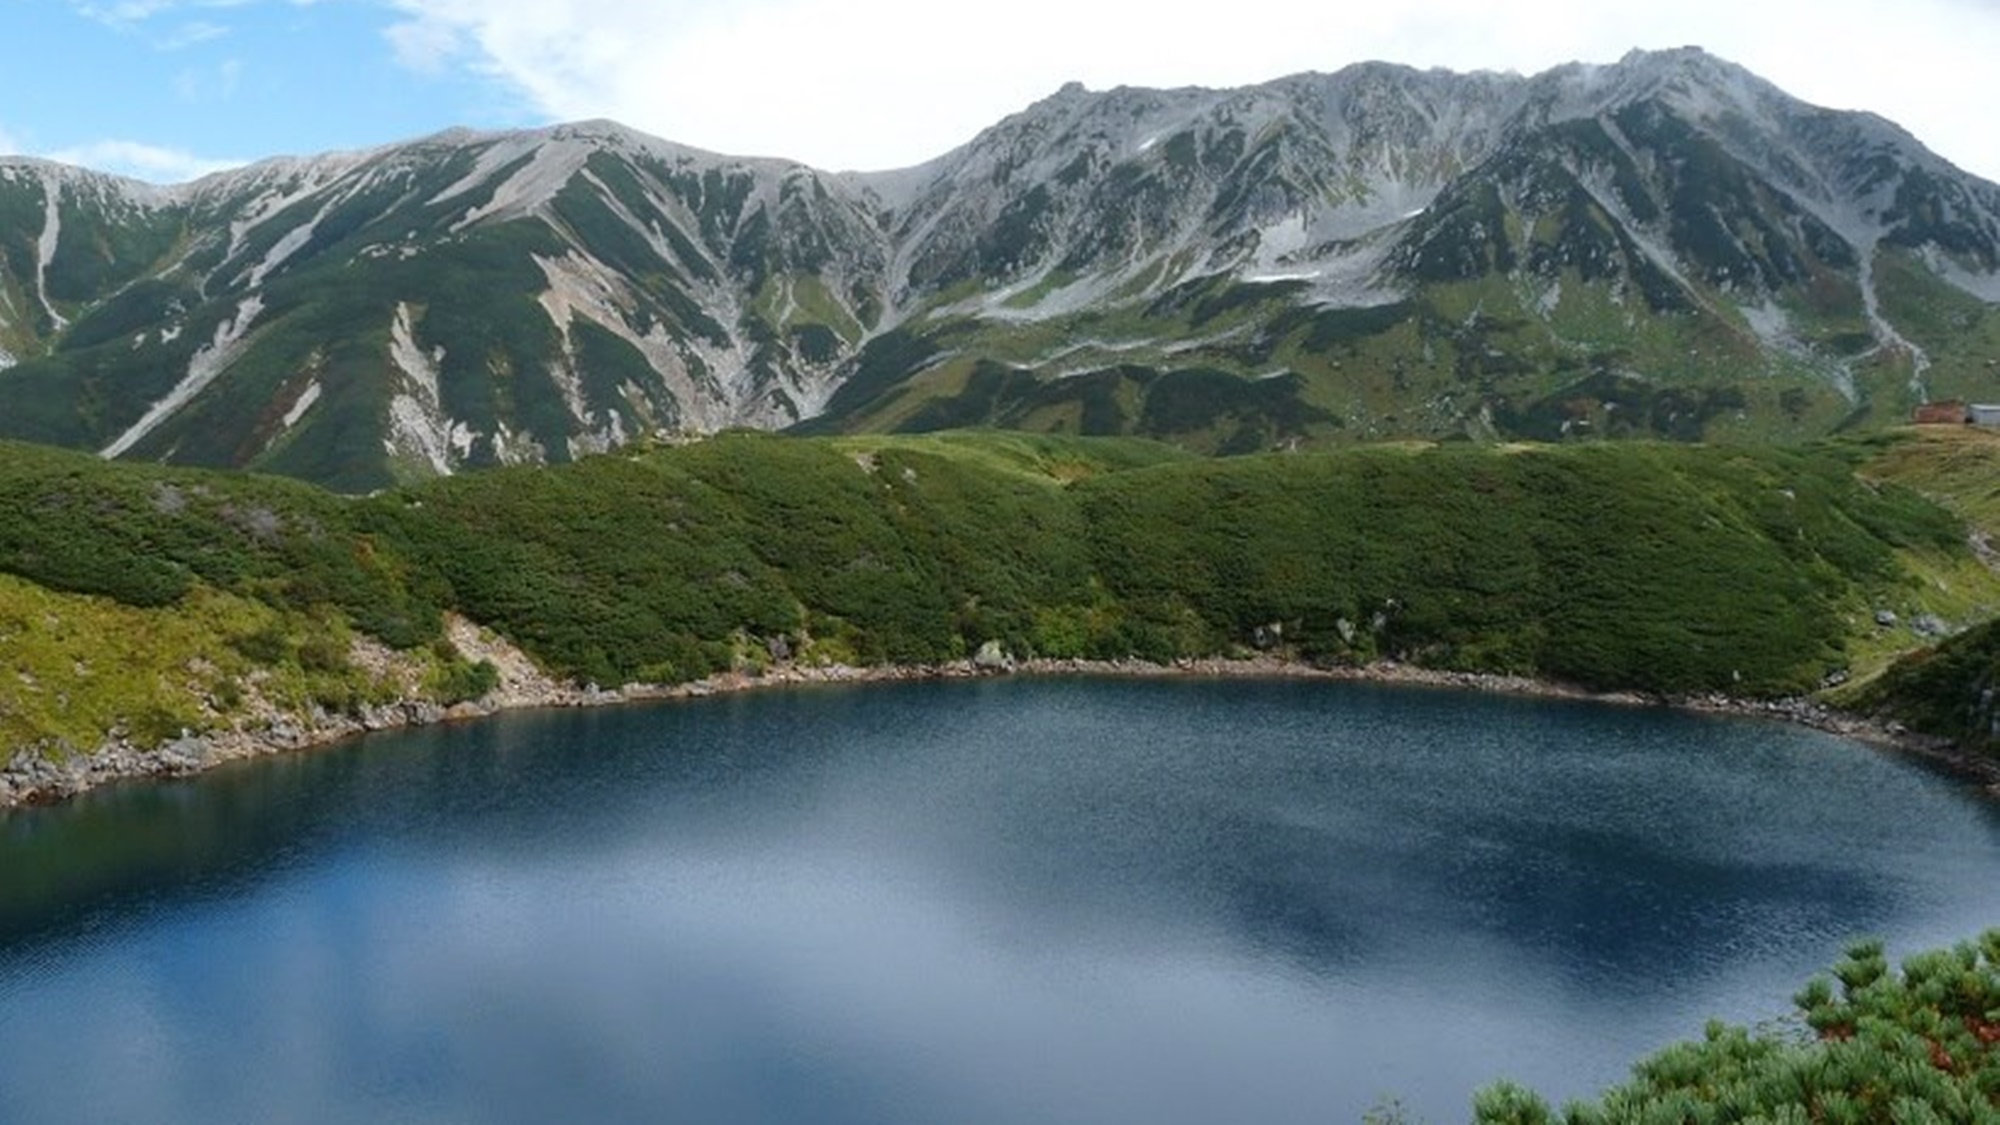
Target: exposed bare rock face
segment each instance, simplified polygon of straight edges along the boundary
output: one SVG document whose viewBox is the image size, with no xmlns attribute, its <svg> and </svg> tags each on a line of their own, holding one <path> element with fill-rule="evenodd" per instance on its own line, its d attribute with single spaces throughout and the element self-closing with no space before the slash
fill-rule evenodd
<svg viewBox="0 0 2000 1125">
<path fill-rule="evenodd" d="M 507 134 L 457 131 L 370 151 L 279 160 L 165 189 L 29 159 L 0 159 L 0 434 L 165 462 L 266 469 L 358 492 L 477 466 L 563 461 L 635 442 L 739 427 L 918 428 L 974 424 L 1150 434 L 1213 450 L 1375 436 L 1484 437 L 1799 435 L 1898 417 L 1925 398 L 2000 396 L 1985 352 L 2000 291 L 2000 188 L 1957 170 L 1886 120 L 1807 106 L 1732 64 L 1689 48 L 1523 77 L 1363 65 L 1235 90 L 1063 89 L 922 167 L 864 175 L 702 152 L 599 121 Z"/>
</svg>

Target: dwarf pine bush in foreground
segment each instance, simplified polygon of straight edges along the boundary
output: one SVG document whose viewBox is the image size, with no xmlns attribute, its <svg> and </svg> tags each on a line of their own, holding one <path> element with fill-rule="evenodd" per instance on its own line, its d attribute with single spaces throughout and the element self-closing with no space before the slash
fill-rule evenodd
<svg viewBox="0 0 2000 1125">
<path fill-rule="evenodd" d="M 1892 970 L 1878 941 L 1855 944 L 1828 978 L 1814 979 L 1795 999 L 1808 1032 L 1755 1031 L 1711 1022 L 1702 1040 L 1673 1045 L 1635 1066 L 1632 1079 L 1591 1102 L 1572 1102 L 1556 1113 L 1538 1095 L 1508 1082 L 1485 1089 L 1475 1099 L 1475 1120 L 1490 1125 L 1610 1125 L 1705 1125 L 1709 1123 L 1963 1125 L 2000 1122 L 2000 929 L 1973 943 L 1913 956 Z"/>
</svg>

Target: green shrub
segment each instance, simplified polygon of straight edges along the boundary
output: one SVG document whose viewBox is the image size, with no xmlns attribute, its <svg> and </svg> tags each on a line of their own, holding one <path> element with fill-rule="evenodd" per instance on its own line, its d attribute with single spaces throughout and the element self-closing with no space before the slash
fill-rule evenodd
<svg viewBox="0 0 2000 1125">
<path fill-rule="evenodd" d="M 698 678 L 733 666 L 741 638 L 811 638 L 802 659 L 925 663 L 961 658 L 989 639 L 1036 655 L 1167 660 L 1273 645 L 1283 655 L 1340 664 L 1391 657 L 1440 668 L 1556 677 L 1603 689 L 1772 695 L 1809 690 L 1845 661 L 1851 609 L 1906 581 L 1900 551 L 1966 556 L 1961 522 L 1905 489 L 1857 480 L 1851 451 L 1714 449 L 1636 444 L 1496 450 L 1465 445 L 1196 460 L 1144 443 L 986 433 L 826 440 L 729 433 L 693 445 L 587 459 L 571 466 L 486 470 L 361 499 L 342 499 L 292 481 L 131 465 L 23 446 L 0 446 L 0 571 L 137 606 L 175 606 L 197 588 L 220 589 L 329 626 L 296 639 L 270 624 L 234 636 L 229 647 L 256 666 L 294 661 L 309 678 L 350 681 L 345 638 L 354 630 L 407 649 L 438 639 L 447 607 L 500 632 L 561 676 L 603 684 Z M 452 697 L 478 686 L 452 672 Z"/>
<path fill-rule="evenodd" d="M 431 685 L 432 695 L 439 704 L 445 706 L 482 699 L 499 685 L 499 670 L 488 660 L 469 662 L 458 658 L 443 666 Z"/>
<path fill-rule="evenodd" d="M 2000 929 L 1974 942 L 1910 957 L 1897 972 L 1890 967 L 1879 942 L 1856 943 L 1828 978 L 1813 980 L 1795 999 L 1808 1035 L 1709 1024 L 1701 1040 L 1673 1045 L 1634 1066 L 1632 1079 L 1591 1101 L 1572 1102 L 1558 1113 L 1536 1094 L 1507 1082 L 1479 1092 L 1473 1114 L 1482 1125 L 1609 1125 L 1632 1122 L 1915 1123 L 1966 1123 L 2000 1121 Z"/>
</svg>

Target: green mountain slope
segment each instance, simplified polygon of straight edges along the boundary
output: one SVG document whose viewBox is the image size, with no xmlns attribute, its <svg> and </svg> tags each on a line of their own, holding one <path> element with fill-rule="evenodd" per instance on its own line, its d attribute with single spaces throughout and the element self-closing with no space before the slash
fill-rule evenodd
<svg viewBox="0 0 2000 1125">
<path fill-rule="evenodd" d="M 603 684 L 670 683 L 779 663 L 931 663 L 966 658 L 992 641 L 1018 656 L 1170 659 L 1264 651 L 1329 664 L 1391 659 L 1438 668 L 1549 677 L 1605 689 L 1760 696 L 1801 693 L 1919 638 L 1876 623 L 1882 606 L 1967 624 L 1993 616 L 2000 584 L 1973 556 L 1962 520 L 1906 489 L 1857 475 L 1867 450 L 1737 451 L 1649 444 L 1579 447 L 1412 446 L 1205 461 L 1150 442 L 995 434 L 809 439 L 739 434 L 540 469 L 497 469 L 349 500 L 284 479 L 121 464 L 26 445 L 0 448 L 0 628 L 15 677 L 0 677 L 0 726 L 10 746 L 72 753 L 117 730 L 142 743 L 186 730 L 255 729 L 312 706 L 335 712 L 404 699 L 443 701 L 484 692 L 477 653 L 455 649 L 444 628 L 447 611 L 489 627 L 559 678 Z"/>
</svg>

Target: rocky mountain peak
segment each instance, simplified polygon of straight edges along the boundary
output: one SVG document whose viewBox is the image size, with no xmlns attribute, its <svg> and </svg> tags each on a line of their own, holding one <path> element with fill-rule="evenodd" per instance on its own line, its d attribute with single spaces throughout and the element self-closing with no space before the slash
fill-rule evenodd
<svg viewBox="0 0 2000 1125">
<path fill-rule="evenodd" d="M 167 189 L 21 159 L 0 162 L 0 432 L 145 458 L 271 468 L 353 488 L 510 460 L 563 460 L 641 437 L 739 425 L 910 426 L 980 423 L 1156 433 L 1213 449 L 1384 435 L 1712 437 L 1735 425 L 1795 436 L 1899 415 L 1907 402 L 1939 391 L 1992 399 L 1982 341 L 2000 338 L 2000 188 L 1959 172 L 1881 118 L 1808 106 L 1726 60 L 1689 47 L 1525 76 L 1368 63 L 1231 90 L 1064 87 L 926 164 L 896 172 L 830 175 L 787 160 L 706 153 L 602 120 L 507 132 L 455 130 L 373 150 L 276 159 Z"/>
</svg>

